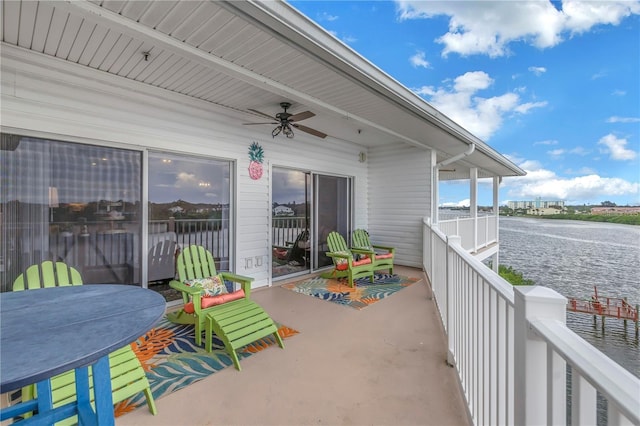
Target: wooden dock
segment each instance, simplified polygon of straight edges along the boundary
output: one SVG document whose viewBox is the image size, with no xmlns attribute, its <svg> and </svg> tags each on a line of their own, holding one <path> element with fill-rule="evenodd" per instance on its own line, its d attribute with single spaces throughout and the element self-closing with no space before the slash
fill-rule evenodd
<svg viewBox="0 0 640 426">
<path fill-rule="evenodd" d="M 594 286 L 594 295 L 588 300 L 584 300 L 568 297 L 567 310 L 571 312 L 590 314 L 594 316 L 594 324 L 596 323 L 596 319 L 599 315 L 602 320 L 602 328 L 604 331 L 605 325 L 605 318 L 623 319 L 625 328 L 627 327 L 627 321 L 633 321 L 635 324 L 635 333 L 637 338 L 639 331 L 639 307 L 636 303 L 635 307 L 628 303 L 626 298 L 617 298 L 602 296 L 598 296 L 597 287 Z"/>
</svg>

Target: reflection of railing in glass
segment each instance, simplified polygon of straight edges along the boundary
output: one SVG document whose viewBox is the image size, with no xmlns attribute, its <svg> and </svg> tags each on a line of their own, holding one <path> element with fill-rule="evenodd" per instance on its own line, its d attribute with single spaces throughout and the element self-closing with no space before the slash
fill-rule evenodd
<svg viewBox="0 0 640 426">
<path fill-rule="evenodd" d="M 134 284 L 137 280 L 134 276 L 134 266 L 136 262 L 135 243 L 136 239 L 135 234 L 124 229 L 116 231 L 72 232 L 74 227 L 69 224 L 61 224 L 48 236 L 49 252 L 44 254 L 43 259 L 48 260 L 61 261 L 79 270 L 85 283 L 111 283 Z M 22 258 L 22 264 L 17 270 L 23 269 L 36 262 L 37 259 L 28 259 Z M 90 223 L 81 227 L 75 227 L 82 230 L 86 227 L 96 229 L 99 225 Z M 57 232 L 61 228 L 65 231 Z"/>
<path fill-rule="evenodd" d="M 272 222 L 272 244 L 278 246 L 283 246 L 296 240 L 297 236 L 303 231 L 308 228 L 308 219 L 301 217 L 294 217 L 288 216 L 286 217 L 273 217 Z"/>
<path fill-rule="evenodd" d="M 229 219 L 175 219 L 171 218 L 166 220 L 153 220 L 149 222 L 150 240 L 155 233 L 170 232 L 174 232 L 176 236 L 176 241 L 178 249 L 192 245 L 201 245 L 208 249 L 212 254 L 214 258 L 217 270 L 222 271 L 229 271 Z"/>
</svg>

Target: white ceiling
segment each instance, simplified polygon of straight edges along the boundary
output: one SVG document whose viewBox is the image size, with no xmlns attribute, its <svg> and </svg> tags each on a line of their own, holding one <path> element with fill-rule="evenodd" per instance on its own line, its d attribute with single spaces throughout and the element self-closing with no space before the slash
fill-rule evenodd
<svg viewBox="0 0 640 426">
<path fill-rule="evenodd" d="M 249 110 L 254 109 L 272 116 L 281 111 L 279 102 L 292 102 L 291 114 L 309 110 L 317 115 L 299 124 L 317 129 L 333 138 L 370 147 L 400 143 L 436 149 L 439 162 L 467 150 L 470 143 L 477 144 L 473 154 L 447 167 L 457 171 L 442 175 L 443 179 L 468 176 L 468 167 L 478 167 L 480 177 L 518 175 L 524 172 L 484 143 L 450 120 L 403 86 L 284 2 L 215 1 L 83 1 L 61 2 L 8 0 L 2 2 L 2 41 L 84 66 L 216 104 L 236 112 L 240 125 L 245 122 L 264 122 L 266 118 Z M 270 134 L 273 126 L 265 125 L 265 133 Z"/>
</svg>

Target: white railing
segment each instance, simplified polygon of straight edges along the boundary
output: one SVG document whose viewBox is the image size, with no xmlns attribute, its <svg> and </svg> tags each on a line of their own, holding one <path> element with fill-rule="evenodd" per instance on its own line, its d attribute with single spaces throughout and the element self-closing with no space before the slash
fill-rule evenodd
<svg viewBox="0 0 640 426">
<path fill-rule="evenodd" d="M 565 326 L 567 299 L 550 289 L 539 286 L 513 287 L 462 247 L 460 237 L 446 235 L 426 219 L 424 225 L 424 268 L 431 282 L 434 296 L 448 339 L 448 362 L 456 369 L 473 423 L 481 425 L 498 424 L 536 425 L 541 424 L 565 424 L 567 420 L 567 365 L 571 368 L 571 382 L 570 415 L 572 424 L 596 424 L 597 407 L 595 395 L 599 394 L 608 401 L 608 425 L 640 424 L 640 380 L 584 340 Z"/>
<path fill-rule="evenodd" d="M 489 245 L 498 241 L 498 217 L 494 215 L 480 216 L 476 218 L 466 217 L 460 217 L 453 219 L 440 221 L 438 224 L 439 229 L 447 236 L 455 235 L 461 237 L 461 244 L 464 249 L 468 251 L 475 252 Z"/>
</svg>

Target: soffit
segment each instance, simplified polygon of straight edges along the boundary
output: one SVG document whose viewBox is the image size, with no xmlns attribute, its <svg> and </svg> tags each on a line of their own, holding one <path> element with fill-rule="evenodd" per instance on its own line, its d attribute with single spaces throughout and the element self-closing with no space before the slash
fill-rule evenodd
<svg viewBox="0 0 640 426">
<path fill-rule="evenodd" d="M 48 55 L 91 68 L 216 104 L 237 112 L 238 122 L 263 122 L 266 118 L 248 111 L 252 109 L 271 115 L 281 111 L 279 102 L 292 102 L 291 113 L 310 110 L 317 115 L 301 123 L 324 132 L 337 139 L 372 148 L 401 142 L 436 149 L 438 162 L 466 150 L 468 142 L 476 142 L 478 149 L 463 161 L 454 163 L 460 171 L 470 166 L 481 168 L 481 175 L 513 175 L 522 172 L 485 144 L 442 116 L 437 121 L 438 112 L 329 35 L 283 2 L 143 1 L 103 1 L 79 2 L 9 1 L 2 3 L 3 42 Z M 389 86 L 379 82 L 379 75 L 389 80 Z M 265 125 L 265 134 L 272 130 Z M 143 52 L 149 52 L 146 61 Z"/>
</svg>

